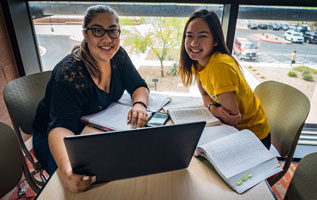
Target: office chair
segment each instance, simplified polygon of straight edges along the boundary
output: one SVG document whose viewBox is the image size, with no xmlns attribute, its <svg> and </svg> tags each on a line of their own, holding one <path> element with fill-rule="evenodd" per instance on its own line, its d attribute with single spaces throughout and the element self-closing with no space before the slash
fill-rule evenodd
<svg viewBox="0 0 317 200">
<path fill-rule="evenodd" d="M 28 169 L 23 153 L 20 147 L 15 133 L 13 129 L 8 125 L 0 121 L 0 157 L 1 161 L 0 168 L 0 175 L 1 179 L 0 184 L 0 198 L 12 190 L 15 186 L 19 187 L 18 191 L 18 195 L 20 198 L 23 193 L 20 188 L 18 183 L 20 182 L 23 173 L 30 187 L 37 193 L 41 190 L 35 183 L 33 177 Z"/>
<path fill-rule="evenodd" d="M 22 137 L 21 132 L 22 131 L 27 134 L 32 134 L 32 125 L 38 104 L 44 96 L 47 83 L 51 75 L 51 71 L 47 71 L 18 78 L 9 82 L 6 86 L 4 90 L 4 100 L 8 110 L 15 131 L 20 145 L 23 152 L 31 163 L 32 163 L 34 170 L 32 173 L 34 175 L 40 173 L 41 180 L 36 180 L 37 184 L 41 186 L 46 182 L 46 178 L 44 174 L 43 175 L 43 170 L 40 164 L 34 160 L 33 156 L 30 153 L 25 145 Z"/>
<path fill-rule="evenodd" d="M 266 114 L 270 127 L 272 145 L 276 148 L 282 158 L 285 158 L 285 163 L 283 167 L 283 171 L 268 179 L 269 184 L 272 186 L 286 173 L 291 163 L 300 134 L 310 109 L 310 102 L 305 94 L 293 87 L 286 84 L 274 81 L 266 81 L 257 86 L 254 91 L 256 95 L 260 100 Z"/>
<path fill-rule="evenodd" d="M 305 156 L 299 163 L 295 171 L 291 181 L 284 198 L 286 200 L 312 200 L 317 198 L 317 192 L 316 188 L 317 182 L 317 169 L 316 171 L 317 163 L 317 154 L 316 152 Z"/>
</svg>

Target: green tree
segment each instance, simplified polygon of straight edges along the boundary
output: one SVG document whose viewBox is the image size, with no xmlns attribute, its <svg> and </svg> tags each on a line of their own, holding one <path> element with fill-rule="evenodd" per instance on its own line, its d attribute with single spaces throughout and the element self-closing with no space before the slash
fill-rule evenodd
<svg viewBox="0 0 317 200">
<path fill-rule="evenodd" d="M 149 25 L 147 29 L 140 31 L 137 26 L 133 28 L 135 29 L 129 30 L 124 41 L 124 45 L 129 46 L 134 53 L 146 52 L 147 48 L 151 49 L 160 62 L 161 70 L 161 77 L 164 77 L 164 67 L 163 62 L 168 54 L 171 50 L 180 49 L 182 35 L 185 22 L 185 18 L 165 17 L 155 17 L 147 19 L 146 22 Z"/>
</svg>

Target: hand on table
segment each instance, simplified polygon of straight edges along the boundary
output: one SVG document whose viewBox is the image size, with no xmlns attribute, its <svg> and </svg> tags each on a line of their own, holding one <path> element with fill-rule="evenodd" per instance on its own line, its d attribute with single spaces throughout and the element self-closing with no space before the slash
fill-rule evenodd
<svg viewBox="0 0 317 200">
<path fill-rule="evenodd" d="M 64 169 L 60 169 L 59 177 L 63 186 L 69 191 L 74 192 L 82 192 L 88 189 L 96 180 L 96 176 L 89 176 L 74 174 L 70 165 Z"/>
<path fill-rule="evenodd" d="M 145 126 L 148 120 L 148 114 L 146 109 L 143 105 L 139 104 L 135 104 L 131 109 L 128 114 L 128 124 L 131 124 L 131 126 L 135 126 L 139 128 Z"/>
</svg>

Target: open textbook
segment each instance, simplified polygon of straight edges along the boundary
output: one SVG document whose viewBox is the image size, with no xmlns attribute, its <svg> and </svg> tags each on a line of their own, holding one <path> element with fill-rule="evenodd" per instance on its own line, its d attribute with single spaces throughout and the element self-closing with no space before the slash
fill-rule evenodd
<svg viewBox="0 0 317 200">
<path fill-rule="evenodd" d="M 219 174 L 227 183 L 227 184 L 237 192 L 242 193 L 269 177 L 281 171 L 282 170 L 277 160 L 273 155 L 252 132 L 246 129 L 232 133 L 219 132 L 217 135 L 213 129 L 211 134 L 209 131 L 210 127 L 205 127 L 204 131 L 195 151 L 195 156 L 203 156 L 212 164 Z"/>
<path fill-rule="evenodd" d="M 175 124 L 183 123 L 187 123 L 197 121 L 206 121 L 206 126 L 210 126 L 217 125 L 221 124 L 221 121 L 217 118 L 211 114 L 207 107 L 201 106 L 197 107 L 177 108 L 168 108 L 167 111 L 169 113 L 170 117 L 174 123 Z"/>
<path fill-rule="evenodd" d="M 89 125 L 99 129 L 107 131 L 114 130 L 127 130 L 132 129 L 131 125 L 127 123 L 127 119 L 128 113 L 133 105 L 133 102 L 129 94 L 126 93 L 118 102 L 114 102 L 109 105 L 106 109 L 96 113 L 90 115 L 82 116 L 80 120 Z M 161 109 L 165 105 L 172 100 L 167 95 L 155 94 L 150 94 L 148 105 L 148 115 L 150 116 L 152 112 L 155 112 Z"/>
</svg>

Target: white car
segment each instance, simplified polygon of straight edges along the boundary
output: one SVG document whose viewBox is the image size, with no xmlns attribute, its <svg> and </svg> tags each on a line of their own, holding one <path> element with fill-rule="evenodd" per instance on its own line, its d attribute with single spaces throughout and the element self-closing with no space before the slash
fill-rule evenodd
<svg viewBox="0 0 317 200">
<path fill-rule="evenodd" d="M 289 26 L 291 30 L 293 30 L 298 26 L 295 24 L 290 24 Z"/>
<path fill-rule="evenodd" d="M 299 43 L 303 43 L 304 39 L 303 35 L 302 34 L 302 33 L 290 30 L 288 31 L 286 31 L 284 35 L 284 37 L 285 39 L 290 41 L 294 43 L 296 42 Z"/>
</svg>

